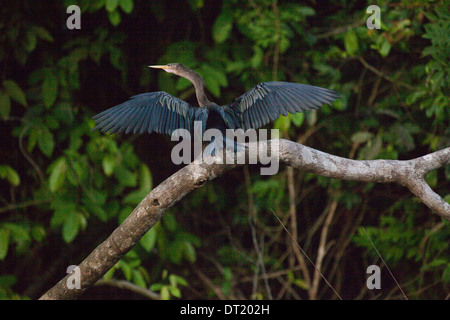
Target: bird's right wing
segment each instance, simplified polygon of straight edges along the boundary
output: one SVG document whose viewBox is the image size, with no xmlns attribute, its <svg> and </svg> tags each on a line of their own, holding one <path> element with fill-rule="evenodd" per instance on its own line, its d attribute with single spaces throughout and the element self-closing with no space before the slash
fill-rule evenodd
<svg viewBox="0 0 450 320">
<path fill-rule="evenodd" d="M 256 129 L 276 119 L 282 115 L 286 116 L 290 113 L 295 113 L 307 110 L 320 108 L 324 104 L 329 104 L 340 96 L 332 90 L 314 86 L 287 82 L 272 81 L 260 83 L 253 88 L 236 99 L 230 105 L 230 109 L 240 114 L 242 128 L 246 130 L 251 128 Z"/>
<path fill-rule="evenodd" d="M 185 129 L 192 133 L 194 120 L 206 121 L 208 114 L 207 110 L 203 108 L 196 108 L 191 106 L 186 102 L 162 91 L 158 92 L 145 93 L 134 96 L 129 100 L 121 104 L 106 110 L 94 116 L 96 122 L 96 126 L 93 130 L 99 129 L 103 132 L 116 133 L 132 133 L 134 134 L 147 132 L 150 133 L 154 131 L 159 133 L 170 134 L 177 129 Z"/>
</svg>

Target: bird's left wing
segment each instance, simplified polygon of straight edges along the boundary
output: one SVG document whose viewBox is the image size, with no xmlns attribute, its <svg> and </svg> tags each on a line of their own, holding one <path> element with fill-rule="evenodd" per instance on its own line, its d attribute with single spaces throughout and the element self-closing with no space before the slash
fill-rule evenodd
<svg viewBox="0 0 450 320">
<path fill-rule="evenodd" d="M 282 115 L 286 116 L 290 113 L 295 113 L 307 110 L 320 108 L 324 104 L 329 104 L 340 96 L 332 90 L 314 86 L 295 83 L 273 81 L 260 83 L 250 90 L 234 100 L 230 105 L 230 109 L 240 114 L 242 128 L 246 130 L 251 128 L 256 129 L 276 119 Z"/>
<path fill-rule="evenodd" d="M 106 110 L 94 116 L 96 123 L 96 127 L 92 130 L 99 129 L 103 132 L 118 133 L 132 133 L 134 134 L 147 132 L 150 133 L 154 131 L 156 132 L 170 135 L 175 130 L 180 128 L 185 129 L 191 132 L 193 128 L 193 121 L 200 116 L 199 112 L 193 107 L 186 102 L 162 91 L 157 92 L 145 93 L 134 96 L 129 100 L 121 104 Z"/>
</svg>

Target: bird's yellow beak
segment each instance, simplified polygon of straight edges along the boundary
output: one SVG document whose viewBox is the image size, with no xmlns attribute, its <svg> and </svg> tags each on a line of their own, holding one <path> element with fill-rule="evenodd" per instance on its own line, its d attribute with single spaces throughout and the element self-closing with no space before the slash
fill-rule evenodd
<svg viewBox="0 0 450 320">
<path fill-rule="evenodd" d="M 162 69 L 166 69 L 170 67 L 167 65 L 151 65 L 148 67 Z"/>
</svg>

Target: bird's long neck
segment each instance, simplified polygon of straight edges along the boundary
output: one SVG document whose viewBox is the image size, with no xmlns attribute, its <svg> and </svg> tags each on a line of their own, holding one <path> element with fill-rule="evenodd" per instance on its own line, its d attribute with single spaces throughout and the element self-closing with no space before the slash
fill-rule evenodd
<svg viewBox="0 0 450 320">
<path fill-rule="evenodd" d="M 205 84 L 203 79 L 199 74 L 192 70 L 189 70 L 189 71 L 182 75 L 181 76 L 185 78 L 191 82 L 194 86 L 198 103 L 200 107 L 204 107 L 209 104 L 210 104 L 210 102 L 207 97 L 205 91 Z"/>
</svg>

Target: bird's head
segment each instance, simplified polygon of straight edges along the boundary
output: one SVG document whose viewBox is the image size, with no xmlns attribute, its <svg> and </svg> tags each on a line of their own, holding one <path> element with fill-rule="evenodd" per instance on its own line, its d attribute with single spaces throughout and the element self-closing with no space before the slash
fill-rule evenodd
<svg viewBox="0 0 450 320">
<path fill-rule="evenodd" d="M 166 65 L 152 65 L 148 67 L 162 69 L 167 72 L 169 73 L 173 73 L 178 75 L 186 69 L 187 68 L 183 65 L 179 63 L 170 63 Z"/>
</svg>

